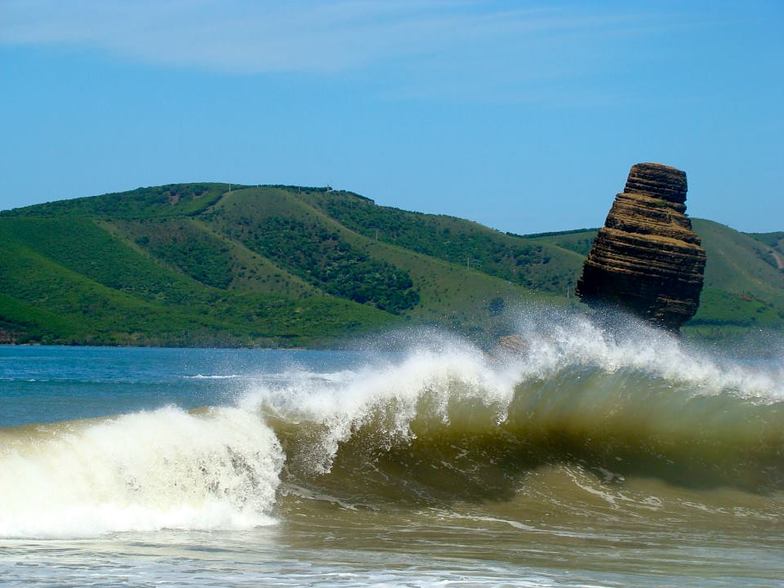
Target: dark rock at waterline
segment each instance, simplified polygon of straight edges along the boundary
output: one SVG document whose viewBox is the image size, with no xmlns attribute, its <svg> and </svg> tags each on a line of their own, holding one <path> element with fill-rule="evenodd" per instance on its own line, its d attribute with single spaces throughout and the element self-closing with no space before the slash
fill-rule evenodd
<svg viewBox="0 0 784 588">
<path fill-rule="evenodd" d="M 632 166 L 623 192 L 617 195 L 604 226 L 600 230 L 583 267 L 583 273 L 577 285 L 577 293 L 587 304 L 620 307 L 659 326 L 676 331 L 695 314 L 698 308 L 706 258 L 699 237 L 693 232 L 689 218 L 685 215 L 687 184 L 685 171 L 655 163 L 640 163 Z"/>
<path fill-rule="evenodd" d="M 7 331 L 0 328 L 0 344 L 14 344 L 17 342 L 16 338 L 13 333 Z"/>
</svg>

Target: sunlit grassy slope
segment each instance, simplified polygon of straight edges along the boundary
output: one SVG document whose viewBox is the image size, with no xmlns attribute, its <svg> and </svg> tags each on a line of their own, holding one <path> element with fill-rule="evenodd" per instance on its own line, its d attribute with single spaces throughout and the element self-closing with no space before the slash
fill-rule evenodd
<svg viewBox="0 0 784 588">
<path fill-rule="evenodd" d="M 0 213 L 0 339 L 27 342 L 168 345 L 325 345 L 345 338 L 400 325 L 436 324 L 474 335 L 498 335 L 498 317 L 505 309 L 531 301 L 557 305 L 574 304 L 572 292 L 595 231 L 587 230 L 526 236 L 506 234 L 460 218 L 411 212 L 381 206 L 350 192 L 285 186 L 235 187 L 230 192 L 226 184 L 179 184 L 39 205 Z M 695 228 L 702 237 L 709 257 L 702 305 L 690 328 L 703 333 L 752 327 L 777 328 L 784 324 L 783 234 L 746 235 L 710 221 L 695 220 Z"/>
</svg>

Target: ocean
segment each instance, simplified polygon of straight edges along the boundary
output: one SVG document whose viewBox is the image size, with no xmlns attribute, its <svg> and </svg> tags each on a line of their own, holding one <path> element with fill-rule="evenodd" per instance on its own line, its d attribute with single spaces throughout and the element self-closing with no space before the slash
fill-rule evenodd
<svg viewBox="0 0 784 588">
<path fill-rule="evenodd" d="M 521 319 L 514 324 L 526 344 L 520 352 L 485 352 L 463 338 L 432 330 L 397 333 L 362 342 L 360 351 L 250 350 L 0 346 L 0 585 L 13 586 L 784 586 L 784 343 L 774 338 L 752 346 L 705 347 L 635 323 L 613 328 L 573 315 Z"/>
</svg>

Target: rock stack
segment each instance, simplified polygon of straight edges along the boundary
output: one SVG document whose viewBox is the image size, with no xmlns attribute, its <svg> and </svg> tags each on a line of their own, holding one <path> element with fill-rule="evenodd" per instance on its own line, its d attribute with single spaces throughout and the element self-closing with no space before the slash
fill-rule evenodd
<svg viewBox="0 0 784 588">
<path fill-rule="evenodd" d="M 706 258 L 700 240 L 693 231 L 685 210 L 687 184 L 685 172 L 662 164 L 641 163 L 632 166 L 623 192 L 617 195 L 604 226 L 599 232 L 586 261 L 577 288 L 577 294 L 587 303 L 593 305 L 619 306 L 659 326 L 676 331 L 697 312 Z"/>
</svg>

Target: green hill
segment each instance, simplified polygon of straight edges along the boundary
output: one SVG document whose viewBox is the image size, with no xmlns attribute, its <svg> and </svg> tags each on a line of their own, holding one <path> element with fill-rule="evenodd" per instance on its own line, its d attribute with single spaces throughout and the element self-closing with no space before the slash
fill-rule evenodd
<svg viewBox="0 0 784 588">
<path fill-rule="evenodd" d="M 505 307 L 531 300 L 559 305 L 574 304 L 572 292 L 595 231 L 585 230 L 525 236 L 503 233 L 464 219 L 411 212 L 382 206 L 354 193 L 329 189 L 284 186 L 238 187 L 206 183 L 170 185 L 37 205 L 0 213 L 0 339 L 21 342 L 164 345 L 323 345 L 344 337 L 404 324 L 439 324 L 471 334 L 497 334 L 504 328 L 497 317 Z M 695 220 L 695 228 L 702 237 L 709 256 L 702 307 L 689 328 L 704 335 L 751 327 L 776 328 L 784 327 L 784 233 L 746 235 L 709 221 Z"/>
<path fill-rule="evenodd" d="M 684 331 L 703 335 L 714 335 L 752 328 L 761 329 L 784 329 L 784 263 L 778 264 L 777 259 L 784 256 L 781 249 L 784 233 L 745 234 L 715 222 L 701 219 L 692 219 L 694 229 L 701 238 L 707 255 L 705 281 L 698 313 L 686 326 Z M 531 240 L 561 247 L 586 255 L 597 230 L 583 230 L 537 236 L 531 236 Z"/>
</svg>

